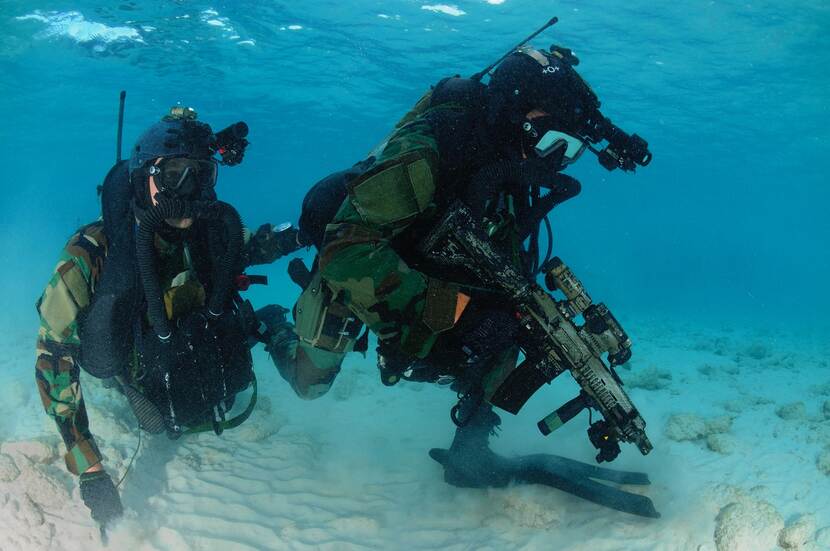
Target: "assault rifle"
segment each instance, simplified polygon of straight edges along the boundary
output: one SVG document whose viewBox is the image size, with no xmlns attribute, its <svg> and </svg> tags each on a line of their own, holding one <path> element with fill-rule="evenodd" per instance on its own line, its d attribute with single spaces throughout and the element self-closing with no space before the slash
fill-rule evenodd
<svg viewBox="0 0 830 551">
<path fill-rule="evenodd" d="M 542 267 L 549 291 L 561 291 L 566 299 L 558 300 L 515 268 L 506 257 L 494 248 L 481 220 L 476 220 L 465 203 L 457 202 L 422 243 L 421 249 L 431 259 L 441 264 L 465 268 L 484 284 L 505 294 L 514 307 L 522 329 L 520 340 L 526 358 L 504 378 L 488 401 L 514 415 L 542 385 L 568 370 L 582 389 L 579 395 L 562 406 L 537 424 L 545 436 L 560 427 L 584 409 L 597 410 L 603 419 L 591 423 L 588 432 L 591 443 L 598 449 L 597 462 L 612 461 L 620 452 L 619 441 L 634 443 L 644 456 L 653 449 L 645 431 L 645 422 L 623 388 L 623 383 L 613 368 L 624 363 L 631 357 L 631 341 L 605 304 L 593 304 L 580 282 L 563 262 L 556 257 Z M 580 314 L 585 322 L 581 325 L 576 322 Z M 608 364 L 601 357 L 607 353 Z"/>
</svg>

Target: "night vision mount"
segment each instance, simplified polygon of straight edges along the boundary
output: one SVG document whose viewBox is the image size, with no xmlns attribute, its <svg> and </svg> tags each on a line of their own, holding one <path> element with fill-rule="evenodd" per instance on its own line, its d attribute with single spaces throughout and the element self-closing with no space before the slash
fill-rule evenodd
<svg viewBox="0 0 830 551">
<path fill-rule="evenodd" d="M 588 149 L 596 155 L 600 164 L 609 171 L 619 168 L 632 173 L 638 166 L 646 166 L 651 162 L 652 156 L 646 140 L 636 134 L 628 134 L 614 124 L 597 109 L 586 120 L 578 136 L 586 143 Z M 483 70 L 471 76 L 471 80 L 480 81 L 510 55 L 516 52 L 537 36 L 558 22 L 558 16 L 551 19 Z M 563 62 L 571 66 L 579 65 L 579 61 L 571 50 L 552 44 L 550 52 Z M 605 147 L 595 147 L 603 142 Z"/>
<path fill-rule="evenodd" d="M 233 166 L 242 162 L 245 151 L 250 142 L 246 139 L 250 128 L 243 120 L 230 125 L 224 129 L 214 133 L 210 141 L 210 153 L 220 155 L 220 163 L 227 166 Z M 120 162 L 122 158 L 123 124 L 126 95 L 126 91 L 122 90 L 119 95 L 119 103 L 117 129 L 116 162 Z M 167 117 L 172 119 L 191 120 L 196 120 L 198 115 L 194 108 L 178 105 L 172 107 Z"/>
</svg>

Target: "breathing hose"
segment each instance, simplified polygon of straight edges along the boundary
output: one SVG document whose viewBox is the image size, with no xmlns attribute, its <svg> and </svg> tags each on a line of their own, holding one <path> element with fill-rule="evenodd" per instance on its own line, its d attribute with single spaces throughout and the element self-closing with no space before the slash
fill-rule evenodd
<svg viewBox="0 0 830 551">
<path fill-rule="evenodd" d="M 163 198 L 153 207 L 144 211 L 139 224 L 136 237 L 136 255 L 139 273 L 147 304 L 148 316 L 155 332 L 160 340 L 166 341 L 173 335 L 165 312 L 161 289 L 157 274 L 157 265 L 154 242 L 157 230 L 170 218 L 194 218 L 216 223 L 225 228 L 226 247 L 221 258 L 215 265 L 211 294 L 207 303 L 209 315 L 217 319 L 221 314 L 232 287 L 243 245 L 243 234 L 241 218 L 236 210 L 229 204 L 219 201 L 187 201 L 169 198 Z"/>
<path fill-rule="evenodd" d="M 488 201 L 502 189 L 527 190 L 537 190 L 533 194 L 533 201 L 522 215 L 517 225 L 518 238 L 522 241 L 534 235 L 532 248 L 538 258 L 538 232 L 541 224 L 545 221 L 548 214 L 555 206 L 577 195 L 581 189 L 581 183 L 572 177 L 557 172 L 551 169 L 551 164 L 544 159 L 526 159 L 522 160 L 500 160 L 485 166 L 478 171 L 471 181 L 471 185 L 464 199 L 475 218 L 484 217 Z M 551 245 L 549 222 L 545 225 L 548 232 L 548 249 Z M 548 193 L 540 195 L 539 188 L 548 189 Z M 534 267 L 539 264 L 536 259 Z"/>
</svg>

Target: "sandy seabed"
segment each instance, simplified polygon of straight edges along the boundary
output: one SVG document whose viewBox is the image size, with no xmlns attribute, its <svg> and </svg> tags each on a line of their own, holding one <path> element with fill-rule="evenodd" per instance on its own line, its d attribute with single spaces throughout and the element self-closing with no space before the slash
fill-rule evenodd
<svg viewBox="0 0 830 551">
<path fill-rule="evenodd" d="M 611 467 L 650 473 L 652 486 L 626 489 L 650 495 L 663 518 L 644 519 L 612 511 L 546 487 L 520 486 L 489 490 L 459 489 L 444 484 L 440 467 L 426 456 L 428 448 L 449 445 L 454 430 L 447 414 L 456 396 L 443 388 L 405 383 L 387 389 L 379 383 L 372 358 L 351 357 L 328 396 L 311 403 L 296 398 L 260 349 L 254 354 L 261 396 L 254 414 L 243 426 L 222 435 L 204 434 L 171 442 L 164 436 L 144 436 L 138 455 L 120 490 L 127 513 L 111 531 L 108 549 L 144 550 L 367 549 L 761 551 L 769 549 L 830 550 L 830 364 L 819 342 L 806 337 L 738 328 L 706 328 L 649 319 L 628 325 L 635 337 L 635 358 L 620 371 L 632 397 L 646 419 L 655 450 L 644 458 L 629 444 Z M 102 548 L 97 530 L 79 496 L 76 480 L 64 470 L 59 436 L 41 409 L 34 385 L 32 336 L 4 337 L 0 373 L 0 550 L 88 550 Z M 592 463 L 594 453 L 584 433 L 587 424 L 584 414 L 546 439 L 537 434 L 534 422 L 575 394 L 575 385 L 565 375 L 532 399 L 518 417 L 504 413 L 501 434 L 492 447 L 502 454 L 550 452 Z M 121 396 L 86 378 L 84 386 L 91 422 L 111 474 L 122 475 L 138 443 L 136 423 Z"/>
</svg>

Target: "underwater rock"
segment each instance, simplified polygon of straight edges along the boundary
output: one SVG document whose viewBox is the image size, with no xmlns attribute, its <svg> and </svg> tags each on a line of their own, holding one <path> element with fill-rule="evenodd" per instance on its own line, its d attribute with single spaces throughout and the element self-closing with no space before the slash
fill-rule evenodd
<svg viewBox="0 0 830 551">
<path fill-rule="evenodd" d="M 676 441 L 684 441 L 697 440 L 706 436 L 707 430 L 705 421 L 700 417 L 694 414 L 674 414 L 668 420 L 665 431 L 665 435 L 670 439 Z"/>
<path fill-rule="evenodd" d="M 701 340 L 694 345 L 693 349 L 699 351 L 709 351 L 718 356 L 727 356 L 732 348 L 732 345 L 730 339 L 723 337 L 709 337 Z"/>
<path fill-rule="evenodd" d="M 55 448 L 45 442 L 38 440 L 28 440 L 30 441 L 9 442 L 5 443 L 0 446 L 0 452 L 7 454 L 13 457 L 21 455 L 37 463 L 51 463 L 57 456 L 57 452 Z"/>
<path fill-rule="evenodd" d="M 704 364 L 698 367 L 697 371 L 702 375 L 708 378 L 713 378 L 721 374 L 734 375 L 740 374 L 740 368 L 737 364 L 728 364 L 714 365 L 708 364 Z"/>
<path fill-rule="evenodd" d="M 722 403 L 724 409 L 731 413 L 741 413 L 746 411 L 748 409 L 773 404 L 774 400 L 761 396 L 745 395 L 740 398 L 729 400 Z"/>
<path fill-rule="evenodd" d="M 810 385 L 810 392 L 816 395 L 823 396 L 830 396 L 830 381 L 820 384 Z"/>
<path fill-rule="evenodd" d="M 823 450 L 818 456 L 816 464 L 818 469 L 823 473 L 828 476 L 830 476 L 830 447 Z"/>
<path fill-rule="evenodd" d="M 706 434 L 711 434 L 726 433 L 730 431 L 732 425 L 733 417 L 726 415 L 706 419 L 705 422 Z"/>
<path fill-rule="evenodd" d="M 731 435 L 719 433 L 714 433 L 707 436 L 707 447 L 712 451 L 726 455 L 733 453 L 736 447 L 735 439 Z"/>
<path fill-rule="evenodd" d="M 817 423 L 809 423 L 809 430 L 806 436 L 806 442 L 811 444 L 816 443 L 820 444 L 822 446 L 830 446 L 830 423 L 824 423 L 821 422 Z"/>
<path fill-rule="evenodd" d="M 785 420 L 802 420 L 806 418 L 806 407 L 804 403 L 799 401 L 781 406 L 776 409 L 776 415 Z"/>
<path fill-rule="evenodd" d="M 743 350 L 744 354 L 753 359 L 758 361 L 763 360 L 771 355 L 770 349 L 766 345 L 762 343 L 754 343 Z"/>
<path fill-rule="evenodd" d="M 830 420 L 830 400 L 826 400 L 823 404 L 822 409 L 822 413 L 825 420 Z"/>
<path fill-rule="evenodd" d="M 713 438 L 709 441 L 710 436 L 726 434 L 731 430 L 733 416 L 726 415 L 705 419 L 695 414 L 684 413 L 672 415 L 668 420 L 665 431 L 666 438 L 676 441 L 694 441 L 707 438 L 707 445 L 715 451 L 725 450 L 721 453 L 729 453 L 728 449 L 734 446 L 734 441 L 730 438 Z"/>
<path fill-rule="evenodd" d="M 778 541 L 780 546 L 785 549 L 800 550 L 812 539 L 816 529 L 816 515 L 806 514 L 797 517 L 780 532 Z"/>
<path fill-rule="evenodd" d="M 718 551 L 766 551 L 774 549 L 777 545 L 779 532 L 785 527 L 783 519 L 776 509 L 766 501 L 746 499 L 731 503 L 721 509 L 715 521 L 716 525 L 714 535 L 715 544 Z"/>
<path fill-rule="evenodd" d="M 638 388 L 646 390 L 659 390 L 667 388 L 672 383 L 672 376 L 669 371 L 652 366 L 650 366 L 644 369 L 632 371 L 625 375 L 625 385 L 631 388 Z"/>
<path fill-rule="evenodd" d="M 12 457 L 6 454 L 0 454 L 0 482 L 10 482 L 16 479 L 20 474 L 20 472 L 12 458 Z"/>
</svg>

